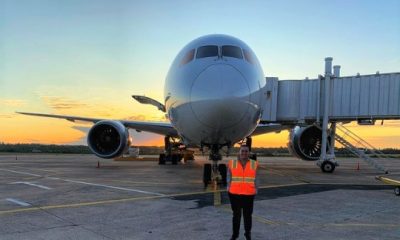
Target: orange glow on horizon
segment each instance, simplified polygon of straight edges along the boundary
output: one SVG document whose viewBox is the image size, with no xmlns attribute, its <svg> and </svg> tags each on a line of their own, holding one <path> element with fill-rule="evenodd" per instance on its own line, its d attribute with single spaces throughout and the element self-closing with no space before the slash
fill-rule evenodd
<svg viewBox="0 0 400 240">
<path fill-rule="evenodd" d="M 53 144 L 72 144 L 86 137 L 85 133 L 74 128 L 72 128 L 80 125 L 60 119 L 43 118 L 14 114 L 5 117 L 0 116 L 1 123 L 0 126 L 0 142 L 9 143 L 30 143 Z M 377 148 L 400 148 L 400 125 L 399 121 L 386 121 L 382 126 L 378 123 L 374 126 L 359 126 L 355 123 L 347 124 L 345 126 L 365 140 L 373 146 Z M 283 131 L 280 133 L 271 133 L 253 137 L 253 147 L 287 147 L 289 131 Z M 145 140 L 133 139 L 133 144 L 139 146 L 163 146 L 164 142 L 162 135 L 156 135 Z M 154 114 L 148 114 L 144 112 L 140 115 L 127 118 L 134 120 L 144 121 L 155 120 L 159 115 L 150 110 Z M 127 110 L 121 110 L 117 115 L 122 116 L 127 114 Z M 90 116 L 90 112 L 85 112 L 85 116 Z M 87 128 L 91 128 L 91 124 L 86 124 Z M 113 113 L 117 113 L 116 109 Z M 70 115 L 78 115 L 73 113 Z M 341 147 L 337 143 L 336 146 Z"/>
<path fill-rule="evenodd" d="M 73 124 L 66 121 L 59 120 L 53 119 L 31 119 L 27 122 L 20 117 L 15 117 L 11 121 L 7 120 L 6 121 L 2 120 L 2 124 L 0 126 L 0 130 L 1 134 L 0 138 L 0 142 L 11 143 L 29 143 L 52 144 L 68 144 L 72 142 L 75 142 L 84 137 L 84 133 L 72 128 Z"/>
<path fill-rule="evenodd" d="M 164 137 L 160 135 L 161 136 L 154 137 L 154 139 L 151 139 L 143 141 L 138 142 L 134 137 L 133 141 L 133 145 L 138 146 L 164 146 Z"/>
<path fill-rule="evenodd" d="M 252 141 L 254 147 L 263 147 L 267 148 L 269 147 L 273 148 L 278 147 L 287 147 L 289 131 L 283 131 L 279 133 L 271 133 L 257 136 L 253 137 L 253 143 Z"/>
</svg>

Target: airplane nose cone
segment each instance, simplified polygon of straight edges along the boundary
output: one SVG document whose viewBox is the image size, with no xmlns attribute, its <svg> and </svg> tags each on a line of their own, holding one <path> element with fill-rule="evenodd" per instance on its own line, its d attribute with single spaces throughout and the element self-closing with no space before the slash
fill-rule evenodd
<svg viewBox="0 0 400 240">
<path fill-rule="evenodd" d="M 245 115 L 248 110 L 249 97 L 250 91 L 246 80 L 242 73 L 232 66 L 227 64 L 216 64 L 208 67 L 198 75 L 192 86 L 191 93 L 191 104 L 192 110 L 197 119 L 204 125 L 216 129 L 221 129 L 231 127 L 237 124 Z"/>
</svg>

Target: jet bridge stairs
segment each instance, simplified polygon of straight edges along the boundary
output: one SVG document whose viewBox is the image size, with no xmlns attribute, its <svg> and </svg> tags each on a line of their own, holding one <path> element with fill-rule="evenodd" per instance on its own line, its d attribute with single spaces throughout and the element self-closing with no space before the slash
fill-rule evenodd
<svg viewBox="0 0 400 240">
<path fill-rule="evenodd" d="M 390 157 L 374 147 L 366 141 L 346 127 L 341 123 L 336 125 L 335 140 L 341 144 L 346 150 L 357 157 L 361 159 L 375 169 L 384 173 L 387 174 L 389 173 L 389 170 L 379 163 L 386 159 Z M 321 129 L 320 125 L 315 124 L 315 126 Z"/>
<path fill-rule="evenodd" d="M 350 152 L 356 156 L 363 160 L 367 163 L 372 167 L 387 174 L 389 173 L 388 169 L 379 163 L 384 159 L 389 157 L 374 147 L 370 144 L 341 124 L 337 124 L 336 129 L 335 140 L 338 142 Z M 366 153 L 367 149 L 370 154 Z"/>
</svg>

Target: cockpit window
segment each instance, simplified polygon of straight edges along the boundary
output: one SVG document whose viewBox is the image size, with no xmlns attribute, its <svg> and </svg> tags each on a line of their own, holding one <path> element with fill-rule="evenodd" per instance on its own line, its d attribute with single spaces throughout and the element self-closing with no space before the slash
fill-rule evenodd
<svg viewBox="0 0 400 240">
<path fill-rule="evenodd" d="M 222 46 L 222 56 L 228 57 L 232 57 L 240 59 L 244 58 L 243 57 L 241 48 L 240 48 L 236 46 L 226 45 L 227 46 Z"/>
<path fill-rule="evenodd" d="M 255 64 L 256 63 L 255 56 L 249 51 L 245 49 L 243 49 L 244 56 L 246 60 L 247 61 L 252 64 Z"/>
<path fill-rule="evenodd" d="M 183 65 L 188 63 L 193 60 L 195 52 L 195 49 L 192 49 L 188 52 L 187 52 L 181 61 L 181 63 L 179 64 Z"/>
<path fill-rule="evenodd" d="M 199 47 L 197 50 L 196 57 L 197 58 L 202 58 L 218 56 L 218 46 L 210 45 L 206 46 Z"/>
</svg>

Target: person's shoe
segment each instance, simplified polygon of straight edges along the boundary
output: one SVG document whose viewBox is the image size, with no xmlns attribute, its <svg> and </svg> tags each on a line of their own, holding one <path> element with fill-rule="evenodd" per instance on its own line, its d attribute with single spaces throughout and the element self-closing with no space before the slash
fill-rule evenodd
<svg viewBox="0 0 400 240">
<path fill-rule="evenodd" d="M 251 240 L 251 233 L 245 233 L 244 235 L 246 239 L 247 240 Z"/>
<path fill-rule="evenodd" d="M 229 239 L 231 240 L 235 240 L 239 237 L 235 236 L 237 237 L 233 236 Z"/>
</svg>

